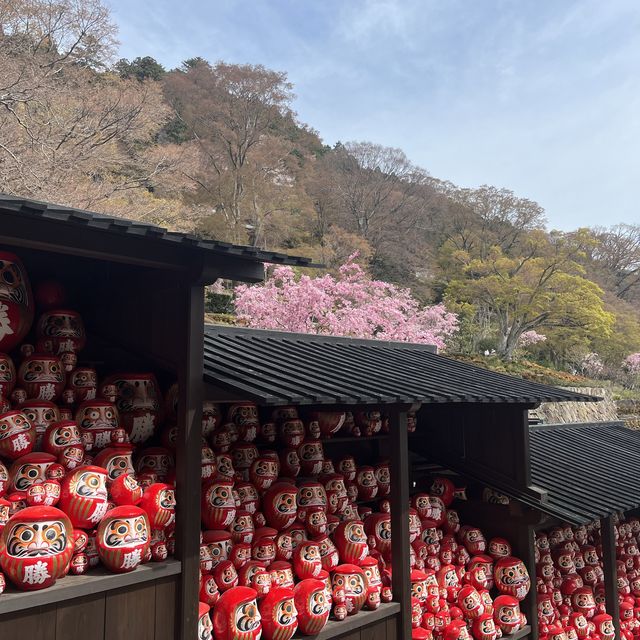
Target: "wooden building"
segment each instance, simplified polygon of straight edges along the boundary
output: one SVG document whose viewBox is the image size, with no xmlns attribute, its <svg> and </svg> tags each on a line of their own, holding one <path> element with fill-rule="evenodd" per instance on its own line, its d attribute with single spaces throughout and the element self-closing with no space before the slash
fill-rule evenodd
<svg viewBox="0 0 640 640">
<path fill-rule="evenodd" d="M 505 376 L 439 356 L 430 346 L 203 326 L 204 286 L 221 277 L 249 282 L 262 280 L 264 261 L 305 267 L 307 260 L 197 238 L 148 225 L 8 196 L 0 196 L 0 247 L 19 255 L 33 279 L 54 278 L 63 282 L 80 306 L 93 347 L 89 357 L 106 369 L 145 365 L 178 380 L 181 391 L 178 410 L 177 485 L 179 504 L 177 519 L 178 551 L 174 561 L 146 565 L 129 574 L 111 574 L 101 570 L 60 580 L 54 587 L 33 593 L 6 593 L 0 596 L 0 638 L 25 636 L 37 640 L 193 639 L 196 635 L 199 565 L 201 416 L 202 398 L 223 402 L 252 399 L 264 408 L 292 403 L 309 407 L 378 408 L 390 416 L 389 434 L 365 438 L 337 438 L 323 442 L 331 456 L 347 450 L 363 462 L 383 454 L 390 457 L 392 477 L 393 574 L 394 602 L 326 626 L 318 639 L 385 640 L 410 637 L 409 539 L 407 511 L 413 484 L 411 459 L 422 459 L 492 487 L 514 499 L 508 506 L 468 502 L 468 516 L 490 533 L 500 517 L 501 530 L 513 539 L 515 551 L 527 562 L 534 584 L 533 531 L 550 517 L 578 523 L 583 516 L 607 518 L 615 511 L 632 509 L 640 505 L 632 481 L 616 480 L 602 462 L 595 496 L 579 491 L 586 478 L 576 474 L 582 458 L 552 459 L 557 433 L 544 427 L 528 428 L 527 411 L 541 402 L 595 400 L 590 397 Z M 599 451 L 610 445 L 611 456 L 634 450 L 631 442 L 607 444 L 603 433 Z M 525 603 L 532 628 L 519 635 L 536 637 L 533 597 Z M 418 410 L 418 429 L 410 438 L 407 433 L 407 412 Z M 620 457 L 624 464 L 636 464 L 635 457 Z M 586 426 L 576 438 L 591 437 Z M 509 515 L 508 531 L 504 531 L 505 513 Z"/>
<path fill-rule="evenodd" d="M 370 463 L 384 450 L 390 458 L 392 482 L 393 577 L 394 603 L 373 612 L 362 612 L 350 619 L 348 627 L 332 622 L 322 634 L 322 638 L 394 640 L 411 637 L 408 510 L 412 487 L 410 452 L 421 454 L 455 471 L 481 478 L 485 484 L 516 488 L 519 493 L 537 499 L 545 493 L 531 482 L 528 417 L 526 411 L 541 402 L 568 401 L 593 401 L 597 399 L 499 374 L 437 355 L 433 346 L 212 326 L 205 327 L 204 367 L 207 399 L 223 402 L 251 400 L 264 407 L 290 404 L 353 410 L 379 408 L 391 417 L 389 435 L 370 438 L 338 438 L 323 441 L 329 455 L 348 452 L 362 463 Z M 499 530 L 512 539 L 515 551 L 533 571 L 533 528 L 526 518 L 495 521 L 493 505 L 480 505 L 482 513 L 467 508 L 468 521 L 492 531 Z M 535 598 L 531 593 L 523 605 L 534 629 L 527 628 L 513 637 L 535 637 Z M 418 428 L 410 438 L 407 432 L 407 411 L 417 411 Z"/>
<path fill-rule="evenodd" d="M 63 282 L 83 317 L 94 352 L 85 356 L 111 370 L 121 370 L 130 363 L 141 363 L 179 381 L 181 392 L 178 410 L 177 487 L 179 506 L 177 517 L 177 548 L 176 560 L 144 566 L 129 574 L 113 574 L 98 570 L 84 576 L 68 576 L 49 589 L 28 593 L 6 593 L 0 596 L 0 638 L 28 638 L 32 640 L 127 640 L 191 640 L 196 637 L 197 621 L 200 518 L 200 474 L 203 350 L 204 286 L 222 277 L 246 282 L 261 281 L 265 262 L 305 266 L 310 261 L 170 232 L 154 226 L 9 196 L 0 196 L 0 249 L 16 253 L 24 263 L 32 281 L 52 278 Z"/>
</svg>

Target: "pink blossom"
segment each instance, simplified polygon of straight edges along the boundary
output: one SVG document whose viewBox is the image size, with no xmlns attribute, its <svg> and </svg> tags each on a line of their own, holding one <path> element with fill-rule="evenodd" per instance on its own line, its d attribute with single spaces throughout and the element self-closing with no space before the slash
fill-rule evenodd
<svg viewBox="0 0 640 640">
<path fill-rule="evenodd" d="M 589 353 L 581 360 L 580 366 L 581 372 L 585 375 L 591 377 L 597 377 L 603 373 L 604 369 L 604 364 L 597 353 Z"/>
<path fill-rule="evenodd" d="M 624 359 L 622 366 L 623 370 L 630 375 L 640 375 L 640 352 L 631 354 Z"/>
<path fill-rule="evenodd" d="M 538 333 L 534 330 L 530 330 L 523 333 L 518 340 L 518 347 L 524 348 L 547 340 L 545 335 Z"/>
<path fill-rule="evenodd" d="M 444 350 L 446 340 L 458 330 L 458 320 L 456 314 L 448 312 L 443 304 L 422 307 L 412 296 L 410 291 L 385 282 L 371 279 L 351 257 L 341 266 L 337 277 L 328 274 L 314 278 L 304 274 L 297 279 L 293 268 L 279 265 L 262 285 L 241 285 L 235 288 L 235 306 L 239 317 L 251 327 L 295 332 L 347 336 L 351 337 L 432 344 Z"/>
</svg>

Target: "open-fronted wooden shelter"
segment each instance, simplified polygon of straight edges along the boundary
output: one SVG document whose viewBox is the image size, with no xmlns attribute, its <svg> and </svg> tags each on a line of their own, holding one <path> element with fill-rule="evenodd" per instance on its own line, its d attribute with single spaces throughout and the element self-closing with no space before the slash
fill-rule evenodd
<svg viewBox="0 0 640 640">
<path fill-rule="evenodd" d="M 179 504 L 176 527 L 177 551 L 175 561 L 147 565 L 129 574 L 109 574 L 100 570 L 84 576 L 69 576 L 48 589 L 30 593 L 6 593 L 0 596 L 0 638 L 18 637 L 80 639 L 191 639 L 196 636 L 198 599 L 201 424 L 202 402 L 204 287 L 220 277 L 250 282 L 263 280 L 264 261 L 301 266 L 309 264 L 308 260 L 203 239 L 150 225 L 6 195 L 0 197 L 0 248 L 18 254 L 33 280 L 55 279 L 63 283 L 83 314 L 88 334 L 99 347 L 91 357 L 96 361 L 122 366 L 134 359 L 162 371 L 179 382 L 177 461 L 177 489 Z"/>
<path fill-rule="evenodd" d="M 204 367 L 207 399 L 223 402 L 251 400 L 263 406 L 295 404 L 316 407 L 335 407 L 352 410 L 357 407 L 381 408 L 391 417 L 388 436 L 326 440 L 325 445 L 360 455 L 363 461 L 371 460 L 385 447 L 390 456 L 392 482 L 393 584 L 395 603 L 370 614 L 355 615 L 348 630 L 336 622 L 321 637 L 341 637 L 364 640 L 370 633 L 381 639 L 407 638 L 411 636 L 408 510 L 411 491 L 409 451 L 420 453 L 455 470 L 461 470 L 512 489 L 542 500 L 544 492 L 533 485 L 529 464 L 530 446 L 527 410 L 542 402 L 565 401 L 592 401 L 596 398 L 507 376 L 443 357 L 432 346 L 216 326 L 205 327 Z M 523 520 L 508 528 L 516 550 L 529 566 L 533 561 L 533 528 Z M 407 411 L 418 409 L 416 433 L 409 437 L 407 431 Z M 535 600 L 532 594 L 525 603 L 529 619 L 535 625 Z M 489 516 L 476 523 L 491 528 Z M 527 627 L 518 637 L 526 637 L 532 630 Z"/>
</svg>

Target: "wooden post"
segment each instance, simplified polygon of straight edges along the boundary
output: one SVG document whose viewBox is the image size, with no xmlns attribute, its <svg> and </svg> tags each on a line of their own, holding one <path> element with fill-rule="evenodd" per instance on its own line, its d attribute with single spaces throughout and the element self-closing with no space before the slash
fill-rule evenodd
<svg viewBox="0 0 640 640">
<path fill-rule="evenodd" d="M 394 406 L 389 413 L 390 443 L 391 502 L 392 550 L 392 584 L 394 600 L 400 603 L 401 608 L 398 621 L 398 638 L 411 638 L 411 594 L 410 571 L 409 514 L 409 465 L 407 419 L 407 406 Z"/>
<path fill-rule="evenodd" d="M 175 638 L 179 640 L 191 640 L 197 636 L 199 580 L 200 496 L 201 480 L 201 430 L 203 394 L 204 293 L 202 286 L 186 282 L 178 294 L 182 301 L 180 308 L 186 310 L 180 318 L 179 334 L 176 338 L 180 345 L 180 360 L 178 374 L 179 393 L 176 484 L 178 497 L 176 531 L 177 555 L 183 565 L 178 597 L 177 626 Z"/>
<path fill-rule="evenodd" d="M 538 638 L 538 619 L 536 589 L 535 537 L 533 525 L 522 522 L 517 526 L 514 544 L 514 548 L 517 548 L 520 556 L 528 570 L 531 581 L 531 587 L 529 593 L 521 604 L 521 608 L 527 618 L 528 623 L 531 628 L 531 638 Z"/>
<path fill-rule="evenodd" d="M 620 621 L 617 582 L 616 547 L 613 516 L 610 515 L 600 521 L 601 525 L 602 547 L 604 570 L 604 578 L 606 602 L 606 607 L 608 614 L 612 616 L 615 629 L 615 634 L 616 640 L 620 640 Z"/>
</svg>

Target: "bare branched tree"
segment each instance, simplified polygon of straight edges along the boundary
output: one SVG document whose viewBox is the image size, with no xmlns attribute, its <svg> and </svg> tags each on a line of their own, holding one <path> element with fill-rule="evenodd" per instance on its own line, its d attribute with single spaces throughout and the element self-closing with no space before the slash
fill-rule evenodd
<svg viewBox="0 0 640 640">
<path fill-rule="evenodd" d="M 280 119 L 291 115 L 292 85 L 286 80 L 286 74 L 268 70 L 259 65 L 231 65 L 220 62 L 213 67 L 201 59 L 186 62 L 182 70 L 169 73 L 165 81 L 165 93 L 177 117 L 184 125 L 192 138 L 198 142 L 203 158 L 201 169 L 190 177 L 215 204 L 215 209 L 225 215 L 234 243 L 244 239 L 246 219 L 254 219 L 257 212 L 255 194 L 247 193 L 250 183 L 255 186 L 256 172 L 252 157 L 263 139 Z M 278 158 L 272 158 L 267 163 L 272 169 L 278 165 Z M 252 242 L 259 242 L 260 234 L 249 233 Z M 282 150 L 279 148 L 274 154 L 280 158 Z"/>
</svg>

